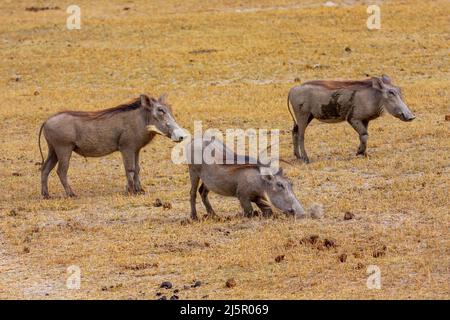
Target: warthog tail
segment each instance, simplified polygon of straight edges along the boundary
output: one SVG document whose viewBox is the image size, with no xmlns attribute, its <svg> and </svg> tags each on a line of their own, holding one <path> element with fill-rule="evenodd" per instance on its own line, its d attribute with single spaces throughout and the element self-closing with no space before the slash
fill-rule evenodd
<svg viewBox="0 0 450 320">
<path fill-rule="evenodd" d="M 38 138 L 38 144 L 41 157 L 42 160 L 41 165 L 41 170 L 42 170 L 44 162 L 44 158 L 41 146 L 41 136 L 45 122 L 41 125 Z"/>
<path fill-rule="evenodd" d="M 287 101 L 287 106 L 290 114 L 295 124 L 297 124 L 296 118 L 295 117 L 292 111 L 291 105 L 290 102 L 290 94 L 288 94 Z"/>
</svg>

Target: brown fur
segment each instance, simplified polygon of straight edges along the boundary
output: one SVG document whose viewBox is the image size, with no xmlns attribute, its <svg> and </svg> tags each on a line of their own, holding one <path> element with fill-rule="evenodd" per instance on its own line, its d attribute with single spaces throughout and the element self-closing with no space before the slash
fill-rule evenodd
<svg viewBox="0 0 450 320">
<path fill-rule="evenodd" d="M 96 111 L 63 111 L 56 114 L 56 115 L 64 113 L 68 114 L 73 116 L 82 117 L 88 120 L 96 120 L 106 118 L 121 113 L 138 109 L 141 105 L 140 97 L 127 103 L 122 104 L 115 107 L 105 109 Z M 158 100 L 152 97 L 148 97 L 150 101 L 155 102 Z M 170 111 L 172 111 L 170 106 L 165 102 L 165 106 L 169 108 Z"/>
</svg>

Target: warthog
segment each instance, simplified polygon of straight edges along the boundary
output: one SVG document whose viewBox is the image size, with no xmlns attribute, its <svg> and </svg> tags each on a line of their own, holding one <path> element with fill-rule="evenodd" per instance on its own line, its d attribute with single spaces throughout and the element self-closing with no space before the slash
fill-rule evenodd
<svg viewBox="0 0 450 320">
<path fill-rule="evenodd" d="M 141 96 L 130 103 L 95 112 L 66 111 L 58 113 L 52 116 L 42 124 L 39 134 L 39 147 L 42 159 L 41 176 L 41 193 L 44 198 L 48 198 L 48 175 L 58 162 L 57 173 L 68 197 L 76 196 L 68 182 L 67 175 L 70 159 L 72 152 L 88 157 L 98 157 L 107 155 L 119 150 L 122 154 L 127 180 L 127 191 L 132 194 L 144 192 L 140 182 L 139 151 L 154 138 L 155 134 L 159 134 L 169 137 L 174 141 L 180 141 L 188 135 L 175 121 L 170 107 L 163 96 L 156 100 L 145 95 Z M 41 145 L 41 137 L 42 131 L 48 145 L 48 156 L 44 163 Z"/>
<path fill-rule="evenodd" d="M 404 102 L 400 88 L 393 85 L 388 76 L 384 75 L 380 77 L 374 77 L 360 81 L 311 81 L 292 88 L 289 92 L 287 101 L 289 110 L 294 121 L 293 133 L 294 153 L 297 158 L 301 159 L 306 163 L 310 163 L 304 145 L 304 138 L 306 127 L 315 118 L 324 122 L 333 123 L 347 121 L 359 133 L 360 144 L 356 155 L 366 155 L 366 148 L 368 137 L 368 125 L 369 121 L 379 117 L 384 110 L 403 121 L 412 121 L 415 117 Z"/>
<path fill-rule="evenodd" d="M 244 212 L 244 215 L 248 217 L 253 215 L 252 202 L 256 204 L 265 216 L 273 215 L 271 205 L 286 214 L 301 217 L 305 216 L 304 210 L 292 190 L 292 183 L 284 176 L 281 167 L 275 172 L 271 167 L 249 157 L 237 155 L 220 141 L 216 140 L 199 139 L 191 142 L 187 146 L 191 151 L 188 161 L 191 184 L 190 196 L 191 218 L 197 221 L 196 198 L 198 191 L 209 216 L 215 216 L 216 214 L 209 201 L 207 194 L 211 191 L 224 196 L 237 197 Z M 215 154 L 215 161 L 206 161 L 202 156 L 200 163 L 196 165 L 192 155 L 197 152 L 207 149 L 223 150 L 223 156 Z M 233 164 L 227 164 L 225 158 L 236 160 Z M 199 189 L 200 180 L 202 182 Z M 231 158 L 227 154 L 231 154 Z M 246 164 L 238 164 L 244 162 Z"/>
</svg>

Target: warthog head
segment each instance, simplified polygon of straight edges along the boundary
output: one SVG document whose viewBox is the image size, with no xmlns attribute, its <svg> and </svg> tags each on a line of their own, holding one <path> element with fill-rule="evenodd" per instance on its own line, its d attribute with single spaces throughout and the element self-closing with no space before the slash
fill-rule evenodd
<svg viewBox="0 0 450 320">
<path fill-rule="evenodd" d="M 141 106 L 146 108 L 147 116 L 147 130 L 170 138 L 176 142 L 180 142 L 188 136 L 187 132 L 177 124 L 172 114 L 172 110 L 165 100 L 165 96 L 161 96 L 158 100 L 152 99 L 145 95 L 140 95 L 141 102 Z"/>
<path fill-rule="evenodd" d="M 284 176 L 281 167 L 276 174 L 270 173 L 270 170 L 265 170 L 265 167 L 261 167 L 260 169 L 264 192 L 266 196 L 266 200 L 272 205 L 276 208 L 280 210 L 284 213 L 288 215 L 292 215 L 298 218 L 302 218 L 306 216 L 302 206 L 296 197 L 292 189 L 292 183 Z"/>
<path fill-rule="evenodd" d="M 404 121 L 411 121 L 415 119 L 415 117 L 403 100 L 401 90 L 399 87 L 393 85 L 389 77 L 384 74 L 381 78 L 377 77 L 372 78 L 374 88 L 380 90 L 382 94 L 382 103 L 385 109 L 392 115 Z"/>
</svg>

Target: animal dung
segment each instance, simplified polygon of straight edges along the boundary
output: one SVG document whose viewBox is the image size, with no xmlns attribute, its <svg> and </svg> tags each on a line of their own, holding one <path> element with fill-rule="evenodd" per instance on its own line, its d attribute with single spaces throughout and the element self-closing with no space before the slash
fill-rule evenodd
<svg viewBox="0 0 450 320">
<path fill-rule="evenodd" d="M 344 214 L 344 220 L 350 220 L 354 218 L 355 216 L 354 214 L 348 211 Z"/>
<path fill-rule="evenodd" d="M 166 201 L 163 205 L 163 208 L 166 209 L 171 209 L 172 207 L 171 203 L 167 202 Z"/>
<path fill-rule="evenodd" d="M 309 211 L 309 215 L 310 215 L 312 219 L 319 219 L 323 218 L 324 214 L 323 204 L 315 203 L 311 205 L 308 211 Z"/>
<path fill-rule="evenodd" d="M 341 263 L 342 263 L 346 262 L 347 258 L 347 254 L 344 253 L 340 255 L 339 256 L 338 258 Z"/>
<path fill-rule="evenodd" d="M 279 263 L 283 261 L 285 257 L 285 255 L 279 255 L 275 258 L 275 262 Z"/>
<path fill-rule="evenodd" d="M 448 115 L 445 116 L 445 121 L 450 121 L 450 114 Z"/>
<path fill-rule="evenodd" d="M 378 258 L 384 256 L 386 253 L 387 248 L 384 244 L 381 248 L 374 250 L 372 255 L 373 255 L 374 258 Z"/>
<path fill-rule="evenodd" d="M 158 198 L 154 201 L 153 206 L 156 207 L 161 207 L 163 205 L 162 201 Z"/>
<path fill-rule="evenodd" d="M 232 288 L 236 286 L 236 282 L 234 278 L 229 278 L 226 282 L 225 284 L 227 288 Z"/>
<path fill-rule="evenodd" d="M 333 241 L 335 240 L 329 239 L 324 239 L 324 246 L 328 248 L 335 248 L 336 246 L 335 242 Z"/>
</svg>

